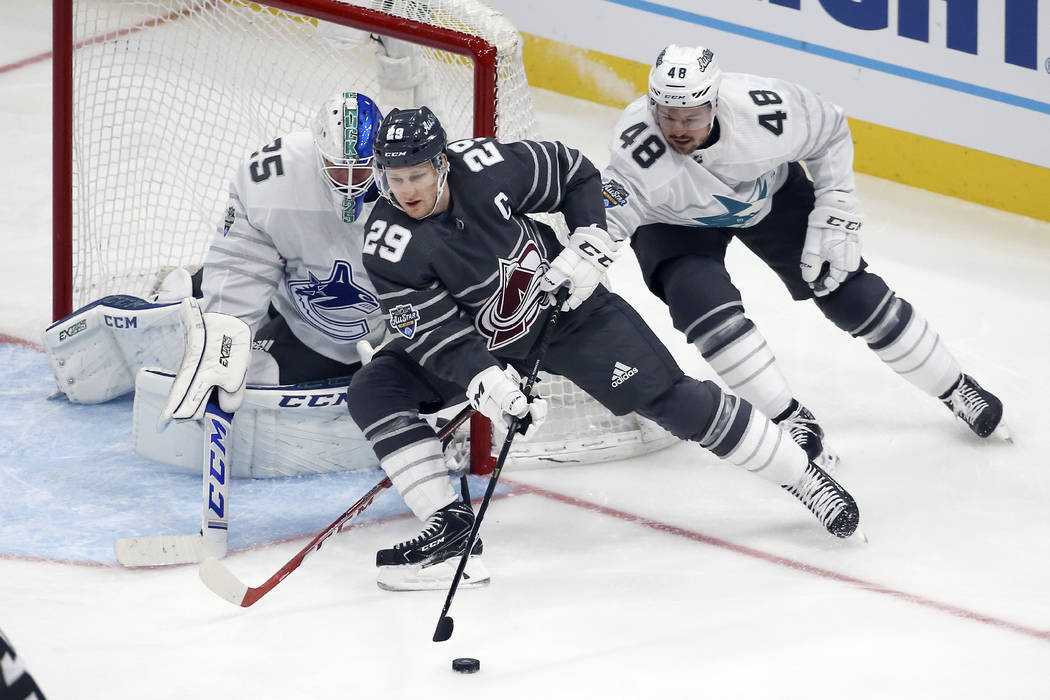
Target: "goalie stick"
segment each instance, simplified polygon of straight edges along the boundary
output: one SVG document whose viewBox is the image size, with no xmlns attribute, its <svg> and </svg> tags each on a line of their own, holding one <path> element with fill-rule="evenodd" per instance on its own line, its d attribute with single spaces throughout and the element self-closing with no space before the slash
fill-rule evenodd
<svg viewBox="0 0 1050 700">
<path fill-rule="evenodd" d="M 122 565 L 131 567 L 156 566 L 196 563 L 204 559 L 209 554 L 220 557 L 225 555 L 227 547 L 228 515 L 227 510 L 229 492 L 228 445 L 232 444 L 231 429 L 233 415 L 222 410 L 212 395 L 208 401 L 204 416 L 205 436 L 202 465 L 203 494 L 202 499 L 202 530 L 195 534 L 149 536 L 117 539 L 114 544 L 116 559 Z"/>
<path fill-rule="evenodd" d="M 302 549 L 258 587 L 249 587 L 239 579 L 221 562 L 213 556 L 206 556 L 200 564 L 199 575 L 204 584 L 221 598 L 241 607 L 249 607 L 268 593 L 302 564 L 306 558 L 321 548 L 329 538 L 346 528 L 349 523 L 372 503 L 380 492 L 391 486 L 390 478 L 385 477 L 358 501 L 315 537 Z M 475 411 L 468 405 L 438 431 L 438 436 L 444 448 L 452 438 L 455 432 Z"/>
</svg>

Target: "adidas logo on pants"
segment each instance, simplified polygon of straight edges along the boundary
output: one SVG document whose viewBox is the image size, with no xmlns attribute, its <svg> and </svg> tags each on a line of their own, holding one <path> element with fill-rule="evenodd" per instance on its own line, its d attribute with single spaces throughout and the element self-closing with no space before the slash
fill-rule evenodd
<svg viewBox="0 0 1050 700">
<path fill-rule="evenodd" d="M 630 367 L 620 362 L 616 362 L 613 369 L 612 376 L 611 386 L 616 387 L 622 384 L 639 372 L 637 368 Z"/>
</svg>

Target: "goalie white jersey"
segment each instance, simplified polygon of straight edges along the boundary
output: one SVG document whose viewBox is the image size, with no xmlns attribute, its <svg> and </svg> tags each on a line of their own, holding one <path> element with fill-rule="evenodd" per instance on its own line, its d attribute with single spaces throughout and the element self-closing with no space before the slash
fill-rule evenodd
<svg viewBox="0 0 1050 700">
<path fill-rule="evenodd" d="M 804 161 L 813 177 L 817 196 L 832 190 L 853 193 L 853 149 L 846 117 L 841 109 L 803 87 L 785 81 L 745 74 L 725 73 L 722 80 L 716 113 L 718 139 L 710 146 L 683 156 L 669 147 L 651 113 L 646 95 L 627 106 L 619 121 L 610 144 L 610 163 L 604 174 L 608 229 L 618 240 L 630 237 L 639 226 L 659 222 L 700 227 L 749 227 L 761 221 L 770 211 L 773 196 L 784 182 L 789 162 Z"/>
<path fill-rule="evenodd" d="M 383 336 L 384 319 L 379 300 L 361 262 L 364 227 L 372 203 L 366 203 L 354 223 L 345 223 L 328 187 L 323 181 L 311 132 L 299 130 L 277 139 L 240 165 L 231 183 L 229 204 L 208 251 L 204 266 L 202 309 L 227 314 L 243 319 L 255 333 L 267 320 L 268 302 L 272 302 L 297 338 L 318 353 L 347 365 L 359 361 L 355 343 L 364 339 L 376 346 Z"/>
</svg>

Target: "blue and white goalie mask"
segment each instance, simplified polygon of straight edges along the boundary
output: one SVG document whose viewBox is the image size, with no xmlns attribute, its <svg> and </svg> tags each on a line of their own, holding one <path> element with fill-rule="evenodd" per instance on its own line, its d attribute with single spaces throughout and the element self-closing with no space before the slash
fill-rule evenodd
<svg viewBox="0 0 1050 700">
<path fill-rule="evenodd" d="M 351 223 L 360 216 L 366 193 L 373 182 L 374 138 L 383 117 L 374 102 L 368 96 L 354 92 L 345 92 L 334 96 L 326 101 L 315 118 L 312 129 L 323 180 L 330 187 L 335 205 L 345 223 Z"/>
</svg>

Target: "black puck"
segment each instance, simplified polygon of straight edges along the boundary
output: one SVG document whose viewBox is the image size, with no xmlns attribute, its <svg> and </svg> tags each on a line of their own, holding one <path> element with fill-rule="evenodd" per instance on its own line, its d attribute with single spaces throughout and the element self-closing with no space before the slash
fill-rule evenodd
<svg viewBox="0 0 1050 700">
<path fill-rule="evenodd" d="M 453 660 L 452 665 L 453 670 L 460 673 L 477 673 L 480 669 L 480 661 L 475 658 L 457 658 Z"/>
</svg>

